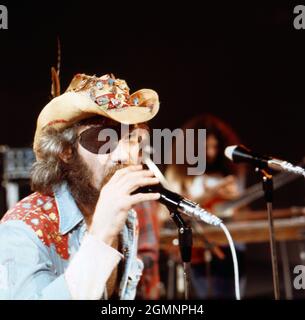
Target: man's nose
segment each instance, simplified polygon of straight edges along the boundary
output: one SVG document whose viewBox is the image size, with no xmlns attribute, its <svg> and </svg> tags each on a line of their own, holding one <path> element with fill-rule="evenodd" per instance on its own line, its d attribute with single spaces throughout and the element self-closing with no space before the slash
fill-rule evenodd
<svg viewBox="0 0 305 320">
<path fill-rule="evenodd" d="M 118 145 L 116 149 L 111 153 L 111 159 L 113 162 L 125 164 L 136 164 L 138 163 L 139 155 L 139 144 L 136 143 L 132 144 L 129 143 L 121 140 Z"/>
</svg>

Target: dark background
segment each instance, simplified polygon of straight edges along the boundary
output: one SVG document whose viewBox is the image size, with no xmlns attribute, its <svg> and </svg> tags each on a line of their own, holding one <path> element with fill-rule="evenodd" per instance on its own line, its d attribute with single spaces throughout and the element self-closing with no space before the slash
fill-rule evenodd
<svg viewBox="0 0 305 320">
<path fill-rule="evenodd" d="M 123 4 L 119 2 L 90 1 L 57 3 L 53 1 L 35 2 L 0 1 L 9 8 L 8 30 L 0 30 L 0 143 L 14 147 L 30 146 L 33 138 L 36 118 L 44 105 L 49 101 L 51 84 L 50 69 L 57 62 L 57 36 L 61 39 L 62 50 L 61 84 L 64 91 L 75 73 L 83 73 L 101 75 L 112 72 L 115 76 L 126 80 L 132 91 L 142 88 L 153 88 L 160 94 L 161 106 L 158 116 L 151 123 L 153 128 L 178 128 L 188 118 L 204 112 L 212 112 L 232 125 L 246 145 L 260 153 L 270 154 L 298 163 L 305 155 L 304 129 L 305 109 L 305 30 L 295 30 L 293 26 L 294 15 L 293 11 L 294 5 L 303 3 L 272 1 L 212 3 L 190 1 L 181 3 L 169 2 L 162 5 L 150 2 L 135 5 L 130 2 Z M 288 207 L 292 205 L 304 205 L 304 182 L 300 179 L 276 192 L 275 197 L 275 207 Z M 258 181 L 251 170 L 248 179 L 250 184 Z M 257 207 L 263 206 L 263 202 L 258 202 Z"/>
</svg>

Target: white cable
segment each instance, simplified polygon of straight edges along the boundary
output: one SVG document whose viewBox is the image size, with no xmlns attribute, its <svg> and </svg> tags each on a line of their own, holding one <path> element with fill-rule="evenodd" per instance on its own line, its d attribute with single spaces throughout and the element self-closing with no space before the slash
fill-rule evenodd
<svg viewBox="0 0 305 320">
<path fill-rule="evenodd" d="M 188 207 L 188 210 L 183 210 L 184 213 L 188 212 L 192 213 L 191 217 L 194 217 L 201 221 L 216 226 L 220 226 L 223 230 L 228 240 L 232 255 L 234 270 L 235 291 L 236 299 L 240 300 L 239 272 L 236 252 L 233 240 L 227 228 L 222 222 L 222 220 L 206 211 L 206 210 L 199 207 L 200 206 L 195 207 L 193 202 L 189 201 L 190 203 L 184 201 L 181 205 Z M 146 155 L 143 160 L 143 161 L 148 167 L 154 173 L 156 177 L 158 177 L 160 181 L 163 186 L 168 187 L 169 186 L 167 181 L 159 169 L 148 156 L 149 152 L 146 151 Z"/>
<path fill-rule="evenodd" d="M 166 188 L 169 188 L 169 185 L 166 179 L 154 162 L 148 157 L 143 157 L 143 161 L 147 166 L 154 174 L 159 180 L 162 185 Z"/>
<path fill-rule="evenodd" d="M 240 300 L 240 294 L 239 277 L 239 273 L 237 257 L 235 248 L 233 240 L 226 226 L 222 223 L 219 226 L 222 228 L 228 240 L 232 255 L 234 270 L 235 289 L 236 300 Z"/>
</svg>

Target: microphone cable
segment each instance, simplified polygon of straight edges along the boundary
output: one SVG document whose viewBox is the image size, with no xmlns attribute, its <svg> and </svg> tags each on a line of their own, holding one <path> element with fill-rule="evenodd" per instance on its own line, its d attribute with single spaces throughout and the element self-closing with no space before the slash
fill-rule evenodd
<svg viewBox="0 0 305 320">
<path fill-rule="evenodd" d="M 220 227 L 223 231 L 228 241 L 231 252 L 233 262 L 234 274 L 235 294 L 236 300 L 240 300 L 240 292 L 239 273 L 239 269 L 235 246 L 231 235 L 229 231 L 222 221 L 222 220 L 215 216 L 210 213 L 204 209 L 200 208 L 201 214 L 196 215 L 195 218 L 200 221 L 211 224 L 211 225 Z M 155 175 L 159 179 L 161 184 L 165 187 L 169 187 L 168 183 L 164 176 L 159 169 L 146 153 L 146 157 L 143 157 L 143 161 L 147 166 Z M 211 217 L 208 219 L 205 217 Z M 198 211 L 200 210 L 195 210 Z"/>
</svg>

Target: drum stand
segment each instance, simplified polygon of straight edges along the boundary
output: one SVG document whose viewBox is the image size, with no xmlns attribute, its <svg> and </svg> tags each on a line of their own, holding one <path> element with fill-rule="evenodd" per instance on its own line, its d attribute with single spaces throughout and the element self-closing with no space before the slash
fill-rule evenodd
<svg viewBox="0 0 305 320">
<path fill-rule="evenodd" d="M 171 217 L 175 223 L 178 229 L 179 246 L 181 257 L 183 263 L 184 277 L 184 295 L 186 300 L 190 299 L 189 298 L 190 288 L 190 273 L 192 249 L 193 240 L 192 237 L 192 231 L 191 227 L 185 223 L 178 211 L 170 212 Z"/>
<path fill-rule="evenodd" d="M 261 174 L 265 199 L 267 204 L 268 219 L 269 225 L 270 245 L 272 266 L 273 278 L 274 294 L 275 300 L 280 300 L 279 278 L 278 265 L 276 248 L 276 244 L 274 230 L 272 211 L 273 197 L 273 182 L 272 175 L 267 172 L 266 170 L 257 168 L 255 170 Z"/>
</svg>

